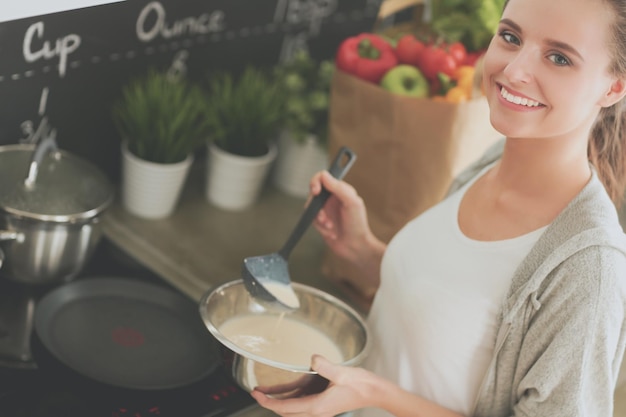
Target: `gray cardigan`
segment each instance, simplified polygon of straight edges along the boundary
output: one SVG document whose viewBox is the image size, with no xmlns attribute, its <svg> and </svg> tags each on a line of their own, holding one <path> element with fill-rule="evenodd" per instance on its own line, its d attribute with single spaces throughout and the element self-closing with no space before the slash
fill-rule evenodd
<svg viewBox="0 0 626 417">
<path fill-rule="evenodd" d="M 575 417 L 613 416 L 613 394 L 626 343 L 626 237 L 619 223 L 617 213 L 595 171 L 589 183 L 546 230 L 515 273 L 507 299 L 501 309 L 494 356 L 482 384 L 472 416 L 485 417 L 518 416 Z M 483 158 L 468 168 L 456 179 L 451 191 L 461 186 L 478 173 L 482 167 L 498 159 L 504 144 L 500 142 L 487 152 Z"/>
</svg>

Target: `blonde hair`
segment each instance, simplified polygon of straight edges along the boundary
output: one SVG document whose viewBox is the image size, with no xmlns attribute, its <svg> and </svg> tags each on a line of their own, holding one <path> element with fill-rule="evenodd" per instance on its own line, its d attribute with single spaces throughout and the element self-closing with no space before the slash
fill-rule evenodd
<svg viewBox="0 0 626 417">
<path fill-rule="evenodd" d="M 626 187 L 626 103 L 624 99 L 610 107 L 601 109 L 591 132 L 588 150 L 589 159 L 596 168 L 598 174 L 611 198 L 618 207 L 622 204 Z M 626 79 L 626 0 L 603 0 L 614 9 L 614 21 L 611 27 L 610 49 L 613 55 L 612 64 L 610 71 L 614 76 Z"/>
</svg>

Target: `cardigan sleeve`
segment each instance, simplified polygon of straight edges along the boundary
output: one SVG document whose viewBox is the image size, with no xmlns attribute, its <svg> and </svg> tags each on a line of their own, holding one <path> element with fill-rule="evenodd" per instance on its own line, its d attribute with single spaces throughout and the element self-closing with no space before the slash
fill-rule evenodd
<svg viewBox="0 0 626 417">
<path fill-rule="evenodd" d="M 566 260 L 554 271 L 537 293 L 534 302 L 529 303 L 524 325 L 527 327 L 515 372 L 517 384 L 513 388 L 515 416 L 585 417 L 592 416 L 612 416 L 613 393 L 624 351 L 625 342 L 626 256 L 614 248 L 592 246 Z"/>
</svg>

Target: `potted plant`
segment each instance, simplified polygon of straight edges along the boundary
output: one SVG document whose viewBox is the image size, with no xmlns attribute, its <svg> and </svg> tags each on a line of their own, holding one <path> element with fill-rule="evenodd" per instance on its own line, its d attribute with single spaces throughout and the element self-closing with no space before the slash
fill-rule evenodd
<svg viewBox="0 0 626 417">
<path fill-rule="evenodd" d="M 206 117 L 210 130 L 208 149 L 206 192 L 206 198 L 213 204 L 221 208 L 231 210 L 242 210 L 249 207 L 257 200 L 271 165 L 275 158 L 277 151 L 275 142 L 278 131 L 284 119 L 284 96 L 278 83 L 266 72 L 259 68 L 249 66 L 238 76 L 225 72 L 216 72 L 209 77 L 206 98 Z"/>
<path fill-rule="evenodd" d="M 299 197 L 307 197 L 309 180 L 314 173 L 327 167 L 328 113 L 330 98 L 330 85 L 334 70 L 334 63 L 329 60 L 317 61 L 304 50 L 299 50 L 290 60 L 276 66 L 274 74 L 285 94 L 285 123 L 279 139 L 279 151 L 273 176 L 274 184 L 284 192 Z"/>
<path fill-rule="evenodd" d="M 207 133 L 207 124 L 204 113 L 204 97 L 201 88 L 181 78 L 172 76 L 165 72 L 150 69 L 146 74 L 130 81 L 122 88 L 122 96 L 112 107 L 112 118 L 122 138 L 122 184 L 121 196 L 123 206 L 130 212 L 138 216 L 148 218 L 164 218 L 172 213 L 178 201 L 185 181 L 194 158 L 194 151 L 203 144 Z"/>
</svg>

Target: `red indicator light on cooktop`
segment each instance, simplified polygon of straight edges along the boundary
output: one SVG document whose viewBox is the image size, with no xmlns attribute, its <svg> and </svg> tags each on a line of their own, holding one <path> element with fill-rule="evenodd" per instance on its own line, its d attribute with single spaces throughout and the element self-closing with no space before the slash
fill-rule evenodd
<svg viewBox="0 0 626 417">
<path fill-rule="evenodd" d="M 145 339 L 142 333 L 134 328 L 120 326 L 115 328 L 111 332 L 111 337 L 114 343 L 124 347 L 138 347 L 144 344 Z"/>
<path fill-rule="evenodd" d="M 120 408 L 112 413 L 110 417 L 141 417 L 160 416 L 161 412 L 160 407 L 156 406 L 148 409 L 144 412 L 132 411 L 126 408 Z"/>
</svg>

